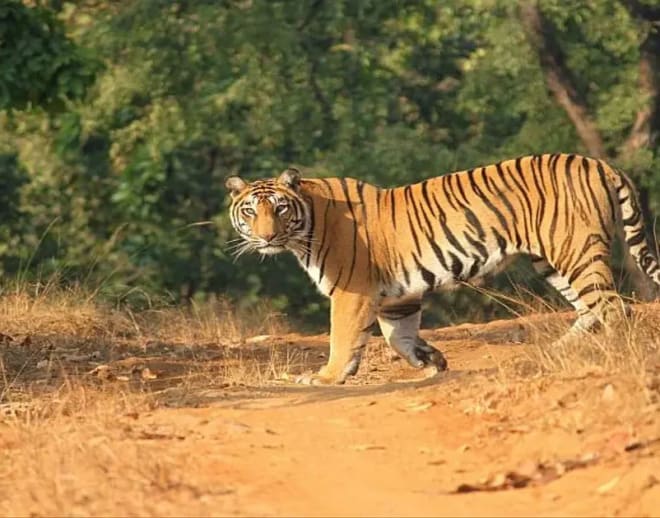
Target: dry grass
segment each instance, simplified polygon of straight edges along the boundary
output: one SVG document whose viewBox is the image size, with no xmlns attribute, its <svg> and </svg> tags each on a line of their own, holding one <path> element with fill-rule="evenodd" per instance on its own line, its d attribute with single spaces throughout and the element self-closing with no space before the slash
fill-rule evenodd
<svg viewBox="0 0 660 518">
<path fill-rule="evenodd" d="M 532 340 L 532 345 L 527 352 L 527 356 L 539 366 L 543 372 L 573 374 L 582 372 L 586 369 L 599 369 L 603 372 L 644 375 L 650 361 L 654 361 L 660 352 L 660 323 L 655 312 L 641 306 L 636 308 L 630 319 L 623 319 L 614 326 L 601 332 L 590 334 L 559 344 L 547 343 L 543 336 L 560 336 L 553 328 L 559 327 L 551 320 L 547 322 L 544 329 L 536 329 L 539 338 Z"/>
<path fill-rule="evenodd" d="M 525 355 L 529 363 L 541 372 L 571 375 L 593 369 L 609 373 L 643 374 L 647 369 L 649 362 L 654 363 L 660 354 L 660 322 L 658 318 L 659 306 L 653 304 L 647 305 L 630 305 L 631 315 L 627 318 L 623 318 L 607 329 L 581 335 L 572 340 L 560 343 L 554 343 L 566 333 L 576 317 L 574 312 L 561 309 L 544 299 L 525 292 L 524 288 L 519 288 L 517 297 L 508 296 L 479 288 L 480 291 L 510 310 L 515 315 L 523 319 L 526 330 L 528 346 L 525 350 Z M 522 311 L 514 311 L 515 307 L 522 308 Z M 635 301 L 627 300 L 628 305 Z"/>
<path fill-rule="evenodd" d="M 286 329 L 281 316 L 268 311 L 265 305 L 249 311 L 235 311 L 227 301 L 219 300 L 208 304 L 146 310 L 138 314 L 99 303 L 83 290 L 32 289 L 10 293 L 0 298 L 0 404 L 5 411 L 15 403 L 33 399 L 38 396 L 50 397 L 64 387 L 81 383 L 88 385 L 103 381 L 125 381 L 126 388 L 142 390 L 180 384 L 190 383 L 196 380 L 209 384 L 238 383 L 262 383 L 282 374 L 296 354 L 273 344 L 273 340 L 258 340 L 283 334 Z"/>
<path fill-rule="evenodd" d="M 212 387 L 225 387 L 240 384 L 257 385 L 282 375 L 299 353 L 273 345 L 258 336 L 282 334 L 285 330 L 281 317 L 263 307 L 238 313 L 224 300 L 188 307 L 153 309 L 138 313 L 101 304 L 83 290 L 33 289 L 8 293 L 0 299 L 0 515 L 114 515 L 158 515 L 172 511 L 163 498 L 196 498 L 200 491 L 207 495 L 222 494 L 223 487 L 207 487 L 195 470 L 194 457 L 187 461 L 164 454 L 160 442 L 184 440 L 169 430 L 144 429 L 136 425 L 136 417 L 158 407 L 187 401 L 185 395 Z M 255 345 L 248 345 L 256 337 Z"/>
</svg>

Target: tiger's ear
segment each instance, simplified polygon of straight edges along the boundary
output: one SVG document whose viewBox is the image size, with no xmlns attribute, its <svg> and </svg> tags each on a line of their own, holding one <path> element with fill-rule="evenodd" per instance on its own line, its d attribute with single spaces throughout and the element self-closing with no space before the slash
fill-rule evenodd
<svg viewBox="0 0 660 518">
<path fill-rule="evenodd" d="M 299 170 L 293 167 L 289 167 L 288 169 L 281 173 L 278 178 L 278 182 L 283 184 L 289 188 L 297 191 L 300 183 L 301 178 L 301 174 Z"/>
<path fill-rule="evenodd" d="M 234 197 L 241 193 L 247 186 L 246 182 L 238 176 L 230 176 L 226 179 L 225 183 L 225 187 L 229 190 L 232 197 Z"/>
</svg>

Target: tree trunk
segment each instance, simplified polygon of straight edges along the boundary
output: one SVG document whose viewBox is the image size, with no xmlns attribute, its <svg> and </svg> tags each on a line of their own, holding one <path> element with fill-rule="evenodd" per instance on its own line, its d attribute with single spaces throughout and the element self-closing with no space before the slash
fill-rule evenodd
<svg viewBox="0 0 660 518">
<path fill-rule="evenodd" d="M 530 42 L 537 53 L 541 67 L 544 73 L 547 86 L 558 104 L 562 107 L 573 124 L 580 139 L 591 156 L 598 158 L 606 158 L 606 153 L 602 137 L 595 123 L 590 116 L 585 102 L 579 96 L 573 85 L 569 70 L 565 65 L 564 56 L 553 35 L 550 25 L 540 11 L 535 2 L 529 1 L 521 5 L 520 13 L 523 27 Z"/>
</svg>

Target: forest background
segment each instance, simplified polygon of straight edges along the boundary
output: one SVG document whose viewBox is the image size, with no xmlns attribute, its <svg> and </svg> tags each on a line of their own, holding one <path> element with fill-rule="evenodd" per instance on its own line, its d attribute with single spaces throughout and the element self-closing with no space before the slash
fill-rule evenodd
<svg viewBox="0 0 660 518">
<path fill-rule="evenodd" d="M 659 113 L 660 1 L 652 0 L 451 0 L 79 0 L 0 0 L 0 273 L 5 291 L 17 286 L 82 285 L 113 304 L 141 307 L 229 298 L 238 308 L 264 304 L 311 328 L 326 322 L 327 304 L 290 256 L 265 260 L 244 256 L 234 263 L 226 242 L 234 237 L 228 218 L 224 177 L 235 172 L 248 179 L 271 176 L 293 163 L 310 176 L 351 176 L 387 187 L 526 154 L 549 152 L 577 152 L 608 159 L 634 177 L 649 224 L 660 211 Z M 467 288 L 437 296 L 427 311 L 427 322 L 444 323 L 485 319 L 509 313 L 518 306 L 490 293 Z M 524 299 L 545 290 L 523 260 L 489 284 L 499 293 Z M 625 289 L 646 297 L 644 282 L 627 273 L 619 250 L 614 265 Z"/>
</svg>

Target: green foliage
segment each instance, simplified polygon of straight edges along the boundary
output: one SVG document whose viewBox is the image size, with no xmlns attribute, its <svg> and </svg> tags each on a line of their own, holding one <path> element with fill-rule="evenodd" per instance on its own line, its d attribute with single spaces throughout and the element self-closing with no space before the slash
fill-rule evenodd
<svg viewBox="0 0 660 518">
<path fill-rule="evenodd" d="M 20 204 L 20 191 L 27 180 L 26 172 L 20 165 L 15 154 L 9 153 L 0 153 L 0 219 L 3 223 L 0 227 L 0 264 L 2 268 L 1 274 L 5 270 L 16 271 L 20 263 L 20 256 L 18 248 L 23 221 L 23 214 Z"/>
<path fill-rule="evenodd" d="M 99 63 L 93 59 L 88 51 L 75 45 L 66 37 L 63 26 L 48 9 L 27 7 L 19 0 L 4 0 L 0 6 L 0 109 L 22 109 L 35 106 L 43 106 L 62 109 L 66 101 L 81 98 L 92 81 L 99 68 Z"/>
<path fill-rule="evenodd" d="M 279 257 L 263 262 L 255 256 L 233 261 L 225 243 L 234 236 L 227 217 L 223 177 L 236 171 L 247 178 L 270 176 L 293 162 L 313 176 L 354 176 L 387 187 L 522 154 L 551 151 L 582 151 L 571 122 L 550 96 L 535 57 L 524 38 L 514 4 L 503 0 L 454 0 L 450 2 L 398 0 L 230 0 L 157 0 L 54 2 L 50 8 L 29 8 L 14 0 L 0 5 L 0 108 L 15 108 L 38 105 L 54 108 L 47 113 L 30 111 L 1 117 L 2 212 L 0 263 L 6 274 L 57 275 L 70 282 L 92 281 L 108 296 L 141 304 L 154 295 L 176 300 L 224 294 L 247 306 L 267 297 L 276 308 L 311 324 L 325 322 L 327 305 L 291 257 Z M 643 100 L 636 93 L 639 45 L 648 27 L 631 18 L 618 0 L 590 0 L 569 4 L 556 0 L 542 0 L 541 6 L 552 25 L 581 94 L 585 97 L 610 150 L 620 147 Z M 500 305 L 471 291 L 440 295 L 442 303 L 433 305 L 429 319 L 446 322 L 475 317 L 474 306 L 487 316 L 507 313 Z M 649 149 L 635 157 L 631 167 L 649 190 L 655 210 L 660 209 L 657 149 Z M 533 278 L 523 266 L 511 274 L 536 290 Z M 495 286 L 510 290 L 508 277 L 500 277 Z"/>
</svg>

